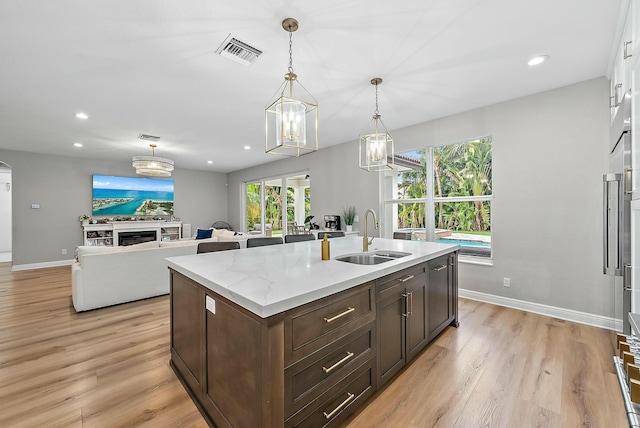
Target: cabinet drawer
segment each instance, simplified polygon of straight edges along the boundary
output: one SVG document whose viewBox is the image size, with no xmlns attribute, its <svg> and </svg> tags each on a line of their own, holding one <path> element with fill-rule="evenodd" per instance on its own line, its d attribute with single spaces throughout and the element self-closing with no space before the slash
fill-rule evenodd
<svg viewBox="0 0 640 428">
<path fill-rule="evenodd" d="M 375 319 L 375 302 L 373 296 L 373 281 L 350 290 L 336 294 L 293 310 L 287 313 L 285 317 L 285 362 L 287 366 L 361 327 Z"/>
<path fill-rule="evenodd" d="M 314 428 L 332 426 L 336 426 L 373 394 L 376 388 L 375 358 L 372 358 L 345 377 L 326 393 L 320 396 L 306 407 L 285 421 L 285 427 L 307 427 Z"/>
<path fill-rule="evenodd" d="M 409 268 L 403 270 L 383 277 L 376 280 L 376 300 L 379 301 L 384 299 L 391 295 L 397 293 L 397 289 L 393 288 L 397 286 L 408 287 L 411 283 L 415 283 L 417 278 L 426 271 L 426 264 L 421 265 Z"/>
<path fill-rule="evenodd" d="M 374 322 L 323 348 L 317 352 L 291 366 L 285 370 L 285 415 L 291 415 L 326 391 L 342 376 L 352 370 L 364 361 L 372 357 L 375 349 L 375 335 Z"/>
</svg>

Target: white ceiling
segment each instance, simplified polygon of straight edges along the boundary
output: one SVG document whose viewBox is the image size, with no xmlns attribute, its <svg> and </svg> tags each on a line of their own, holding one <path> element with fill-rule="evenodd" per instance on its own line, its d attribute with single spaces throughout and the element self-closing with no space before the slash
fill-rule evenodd
<svg viewBox="0 0 640 428">
<path fill-rule="evenodd" d="M 288 33 L 281 28 L 281 20 L 290 16 L 298 20 L 301 28 L 293 34 L 293 66 L 301 82 L 318 101 L 320 148 L 355 140 L 372 115 L 376 103 L 371 77 L 383 77 L 379 92 L 380 111 L 389 130 L 605 75 L 613 42 L 621 0 L 547 0 L 525 1 L 503 0 L 269 0 L 216 1 L 212 0 L 1 0 L 0 11 L 0 148 L 5 149 L 130 162 L 132 156 L 150 154 L 148 143 L 137 138 L 140 133 L 162 136 L 155 155 L 174 159 L 176 167 L 228 172 L 280 159 L 264 153 L 264 107 L 284 79 L 288 63 Z M 217 47 L 230 34 L 264 51 L 263 55 L 249 68 L 214 53 Z M 548 54 L 551 60 L 539 67 L 526 67 L 526 61 L 536 54 Z M 83 122 L 73 117 L 80 110 L 91 117 Z M 73 148 L 73 142 L 83 142 L 84 148 Z"/>
</svg>

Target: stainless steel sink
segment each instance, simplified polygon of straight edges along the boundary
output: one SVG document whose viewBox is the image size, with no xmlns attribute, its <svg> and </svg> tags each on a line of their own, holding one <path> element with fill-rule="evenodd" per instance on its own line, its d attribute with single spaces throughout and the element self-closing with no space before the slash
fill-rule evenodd
<svg viewBox="0 0 640 428">
<path fill-rule="evenodd" d="M 373 252 L 350 254 L 336 257 L 335 260 L 356 264 L 365 265 L 374 265 L 387 262 L 410 255 L 411 253 L 398 252 L 382 250 Z"/>
<path fill-rule="evenodd" d="M 397 258 L 401 258 L 406 256 L 411 255 L 411 253 L 394 251 L 384 250 L 379 250 L 372 253 L 383 257 L 388 257 L 396 259 Z"/>
</svg>

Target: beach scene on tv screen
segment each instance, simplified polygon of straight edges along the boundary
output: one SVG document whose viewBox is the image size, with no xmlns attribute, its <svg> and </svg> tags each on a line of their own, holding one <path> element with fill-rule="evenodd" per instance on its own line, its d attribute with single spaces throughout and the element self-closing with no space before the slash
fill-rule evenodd
<svg viewBox="0 0 640 428">
<path fill-rule="evenodd" d="M 174 181 L 132 177 L 122 177 L 93 175 L 93 184 L 92 215 L 97 216 L 169 216 L 174 214 Z"/>
</svg>

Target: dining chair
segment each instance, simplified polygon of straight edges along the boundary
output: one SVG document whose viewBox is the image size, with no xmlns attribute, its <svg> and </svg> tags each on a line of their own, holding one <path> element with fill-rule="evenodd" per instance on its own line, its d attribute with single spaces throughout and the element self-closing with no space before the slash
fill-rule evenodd
<svg viewBox="0 0 640 428">
<path fill-rule="evenodd" d="M 257 247 L 262 246 L 274 245 L 283 244 L 282 237 L 261 237 L 257 238 L 247 238 L 247 248 Z"/>
<path fill-rule="evenodd" d="M 225 241 L 223 242 L 207 242 L 199 243 L 197 247 L 197 254 L 212 252 L 224 251 L 227 250 L 240 249 L 240 244 L 236 241 Z"/>
<path fill-rule="evenodd" d="M 285 243 L 299 242 L 306 241 L 314 240 L 316 239 L 314 235 L 312 234 L 298 234 L 294 235 L 287 235 L 284 237 Z"/>
</svg>

